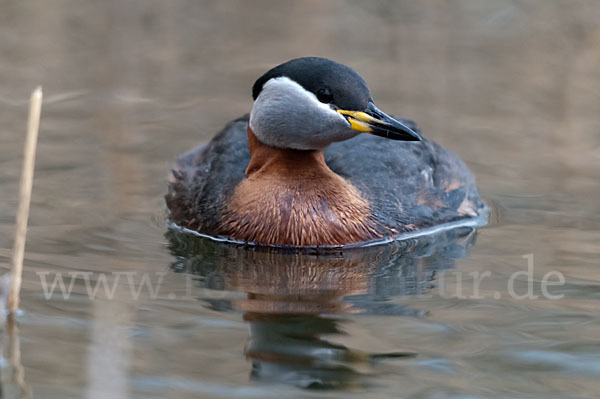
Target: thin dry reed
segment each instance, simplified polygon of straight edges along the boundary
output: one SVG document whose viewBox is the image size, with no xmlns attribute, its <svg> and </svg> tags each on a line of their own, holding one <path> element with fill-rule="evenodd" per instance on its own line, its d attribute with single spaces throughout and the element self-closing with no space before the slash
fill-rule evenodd
<svg viewBox="0 0 600 399">
<path fill-rule="evenodd" d="M 35 163 L 35 157 L 42 102 L 42 88 L 38 87 L 32 92 L 30 100 L 27 134 L 25 142 L 24 160 L 20 183 L 20 189 L 13 250 L 11 268 L 11 278 L 10 287 L 7 304 L 7 310 L 14 315 L 19 306 L 19 298 L 21 286 L 24 254 L 28 219 L 30 206 L 33 178 Z"/>
</svg>

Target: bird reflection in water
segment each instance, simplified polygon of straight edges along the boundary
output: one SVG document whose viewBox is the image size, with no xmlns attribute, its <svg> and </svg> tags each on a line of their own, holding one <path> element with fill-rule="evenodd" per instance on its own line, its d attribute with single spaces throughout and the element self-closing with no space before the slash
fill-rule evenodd
<svg viewBox="0 0 600 399">
<path fill-rule="evenodd" d="M 454 268 L 455 259 L 465 257 L 475 241 L 476 231 L 470 228 L 459 228 L 440 233 L 375 247 L 357 248 L 348 251 L 313 254 L 291 253 L 219 243 L 173 230 L 166 232 L 171 251 L 177 260 L 171 266 L 173 271 L 193 274 L 198 284 L 205 288 L 247 293 L 244 299 L 228 299 L 200 298 L 210 309 L 222 311 L 241 311 L 250 331 L 245 351 L 246 358 L 252 362 L 251 378 L 256 381 L 290 384 L 304 388 L 319 389 L 361 389 L 369 385 L 369 378 L 379 361 L 387 359 L 405 359 L 418 355 L 405 349 L 388 353 L 365 353 L 334 342 L 336 337 L 344 334 L 343 326 L 349 314 L 422 317 L 426 313 L 391 300 L 397 297 L 426 294 L 434 285 L 437 272 Z"/>
</svg>

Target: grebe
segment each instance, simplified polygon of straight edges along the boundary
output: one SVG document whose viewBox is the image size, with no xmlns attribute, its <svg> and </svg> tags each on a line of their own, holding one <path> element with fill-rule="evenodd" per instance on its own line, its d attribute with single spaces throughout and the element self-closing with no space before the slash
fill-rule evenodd
<svg viewBox="0 0 600 399">
<path fill-rule="evenodd" d="M 486 214 L 487 208 L 480 198 L 472 174 L 457 156 L 433 142 L 422 138 L 415 122 L 390 116 L 376 108 L 365 80 L 351 68 L 324 58 L 306 57 L 294 59 L 273 68 L 258 79 L 252 89 L 254 103 L 250 114 L 232 121 L 208 143 L 186 153 L 177 160 L 169 180 L 169 191 L 165 197 L 171 220 L 179 226 L 211 236 L 264 245 L 304 247 L 338 246 L 389 239 L 436 226 L 478 219 Z"/>
</svg>

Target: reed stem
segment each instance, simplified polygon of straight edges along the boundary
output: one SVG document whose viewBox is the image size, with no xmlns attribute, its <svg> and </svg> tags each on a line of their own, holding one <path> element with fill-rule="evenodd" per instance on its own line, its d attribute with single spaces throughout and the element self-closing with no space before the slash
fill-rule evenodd
<svg viewBox="0 0 600 399">
<path fill-rule="evenodd" d="M 22 276 L 24 253 L 31 196 L 35 163 L 35 157 L 42 102 L 42 89 L 40 85 L 32 92 L 30 100 L 27 134 L 25 142 L 24 159 L 23 167 L 21 175 L 18 208 L 16 222 L 11 268 L 11 279 L 7 305 L 7 310 L 13 314 L 18 310 Z"/>
</svg>

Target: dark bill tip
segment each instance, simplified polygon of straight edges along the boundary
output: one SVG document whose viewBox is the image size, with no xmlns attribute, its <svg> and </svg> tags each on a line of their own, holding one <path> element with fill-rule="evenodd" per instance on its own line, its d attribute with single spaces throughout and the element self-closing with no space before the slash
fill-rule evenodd
<svg viewBox="0 0 600 399">
<path fill-rule="evenodd" d="M 371 129 L 370 133 L 378 136 L 401 141 L 422 141 L 423 139 L 421 135 L 402 122 L 390 116 L 377 108 L 373 102 L 369 102 L 369 105 L 365 113 L 374 118 L 374 120 L 370 120 L 368 124 Z"/>
</svg>

